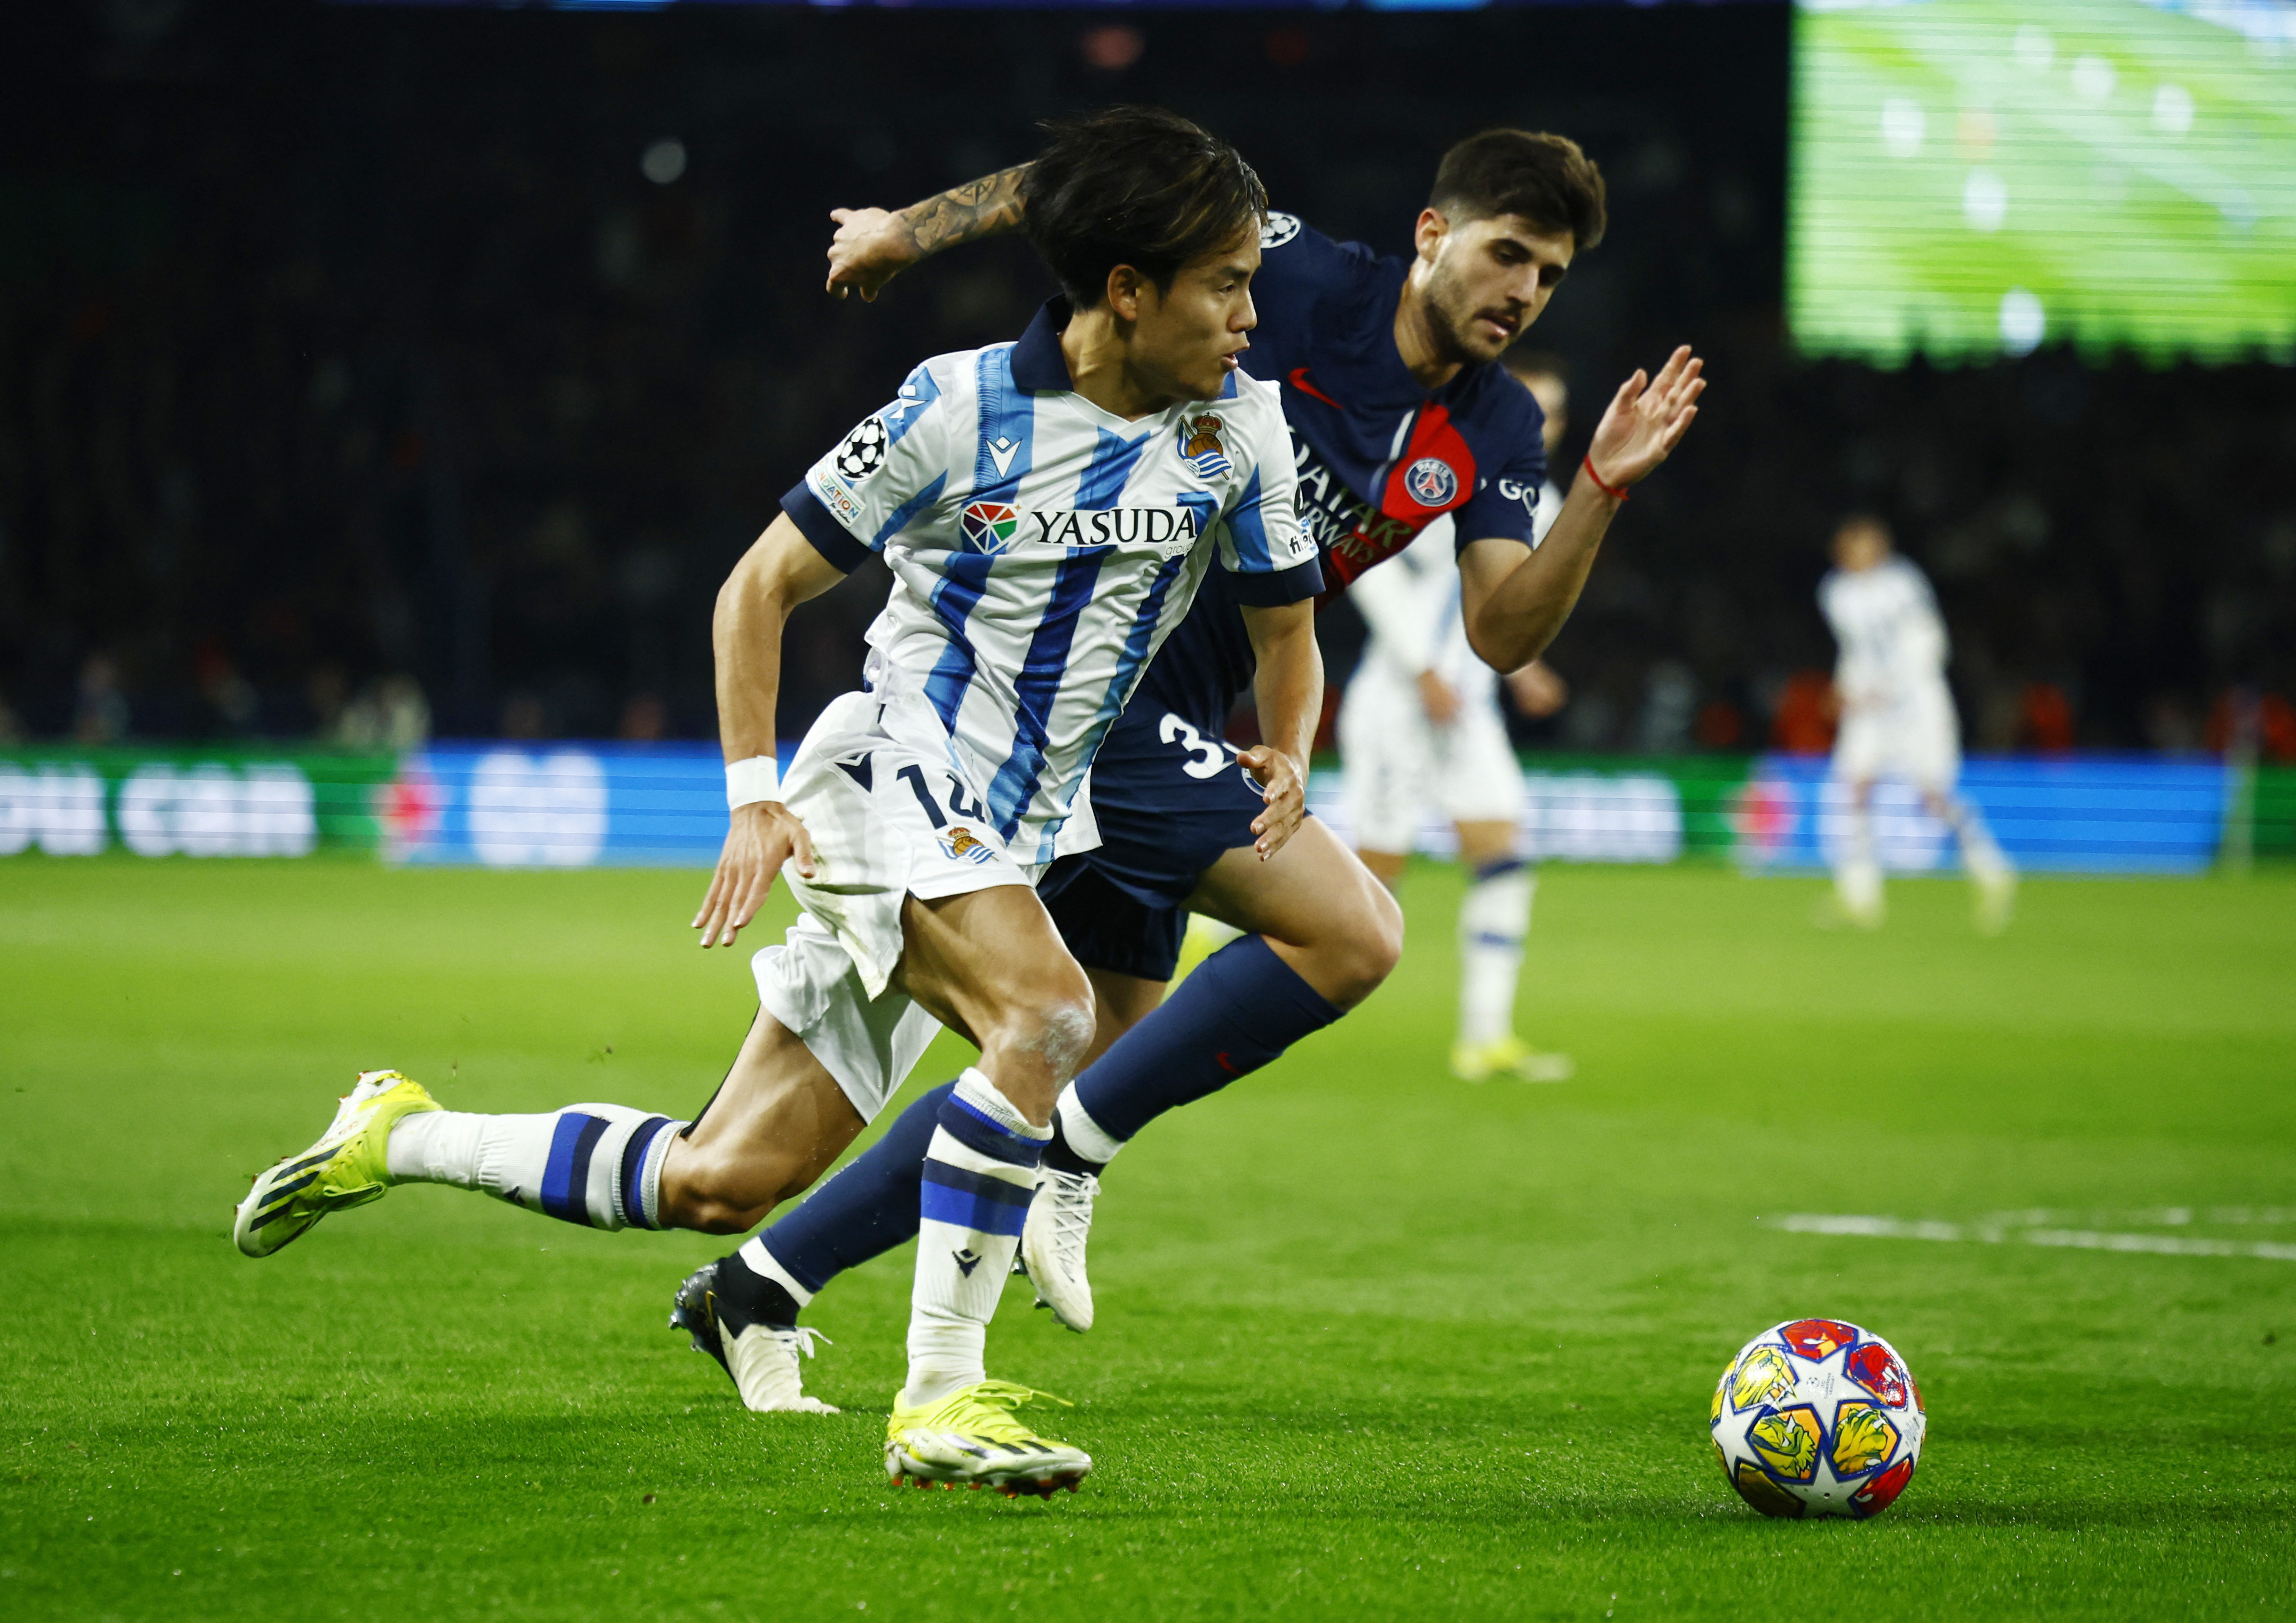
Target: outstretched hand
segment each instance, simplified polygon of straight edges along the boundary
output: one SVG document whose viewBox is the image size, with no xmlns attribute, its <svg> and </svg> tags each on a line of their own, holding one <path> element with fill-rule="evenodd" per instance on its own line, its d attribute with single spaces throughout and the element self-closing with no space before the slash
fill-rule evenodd
<svg viewBox="0 0 2296 1623">
<path fill-rule="evenodd" d="M 811 840 L 800 821 L 780 802 L 756 802 L 733 810 L 728 832 L 709 890 L 691 925 L 701 931 L 701 947 L 732 946 L 741 930 L 751 922 L 769 893 L 774 879 L 785 862 L 793 862 L 799 874 L 810 880 L 816 873 Z"/>
<path fill-rule="evenodd" d="M 828 251 L 827 291 L 839 299 L 857 291 L 865 302 L 873 301 L 893 276 L 920 258 L 914 234 L 896 214 L 882 209 L 832 209 L 830 217 L 839 225 Z"/>
<path fill-rule="evenodd" d="M 1697 414 L 1696 401 L 1703 390 L 1702 363 L 1685 344 L 1674 352 L 1654 379 L 1639 370 L 1621 386 L 1596 427 L 1588 455 L 1598 480 L 1618 489 L 1631 487 L 1654 471 L 1680 441 Z"/>
</svg>

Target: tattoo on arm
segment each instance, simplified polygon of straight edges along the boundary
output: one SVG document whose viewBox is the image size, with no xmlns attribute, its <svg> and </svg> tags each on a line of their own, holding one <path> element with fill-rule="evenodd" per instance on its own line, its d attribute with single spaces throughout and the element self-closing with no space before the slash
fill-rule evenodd
<svg viewBox="0 0 2296 1623">
<path fill-rule="evenodd" d="M 921 257 L 958 243 L 1013 230 L 1020 225 L 1024 209 L 1019 187 L 1029 166 L 1022 165 L 1005 169 L 952 189 L 904 210 L 900 217 L 907 226 Z"/>
</svg>

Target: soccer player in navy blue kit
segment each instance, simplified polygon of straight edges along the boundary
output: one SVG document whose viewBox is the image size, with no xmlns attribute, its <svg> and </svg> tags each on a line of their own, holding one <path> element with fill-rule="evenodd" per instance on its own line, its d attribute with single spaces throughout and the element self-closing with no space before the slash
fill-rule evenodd
<svg viewBox="0 0 2296 1623">
<path fill-rule="evenodd" d="M 1543 545 L 1533 531 L 1546 463 L 1538 404 L 1494 362 L 1538 316 L 1578 253 L 1599 242 L 1606 222 L 1601 175 L 1573 143 L 1556 135 L 1496 129 L 1463 141 L 1444 156 L 1407 260 L 1333 242 L 1289 215 L 1270 214 L 1251 294 L 1259 315 L 1244 369 L 1279 384 L 1297 461 L 1300 512 L 1334 590 L 1399 551 L 1439 515 L 1454 517 L 1469 639 L 1478 655 L 1503 672 L 1526 665 L 1553 640 L 1577 600 L 1610 521 L 1630 488 L 1664 461 L 1694 419 L 1702 369 L 1687 347 L 1620 387 Z M 1394 964 L 1402 922 L 1390 897 L 1352 854 L 1312 818 L 1271 858 L 1257 837 L 1264 807 L 1240 757 L 1221 740 L 1231 708 L 1252 680 L 1252 658 L 1235 601 L 1208 583 L 1095 758 L 1089 802 L 1100 844 L 1064 854 L 1039 890 L 1095 989 L 1098 1025 L 1087 1065 L 1061 1096 L 1021 1251 L 1040 1298 L 1073 1330 L 1093 1321 L 1084 1250 L 1099 1172 L 1148 1121 L 1257 1069 L 1371 993 Z M 800 1407 L 798 1312 L 832 1276 L 917 1233 L 919 1154 L 945 1090 L 934 1089 L 903 1115 L 882 1141 L 783 1219 L 685 1282 L 672 1320 L 726 1363 L 726 1341 L 755 1337 L 737 1381 L 750 1408 Z M 1022 166 L 898 212 L 839 210 L 829 286 L 869 299 L 904 266 L 955 243 L 1017 227 L 1027 207 L 1030 170 Z M 1188 911 L 1203 911 L 1247 932 L 1211 956 L 1166 1000 Z"/>
</svg>

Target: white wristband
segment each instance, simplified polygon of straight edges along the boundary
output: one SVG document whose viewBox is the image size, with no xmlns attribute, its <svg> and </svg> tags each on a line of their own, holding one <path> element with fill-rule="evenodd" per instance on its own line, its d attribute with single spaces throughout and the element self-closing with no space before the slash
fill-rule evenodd
<svg viewBox="0 0 2296 1623">
<path fill-rule="evenodd" d="M 769 755 L 760 755 L 728 764 L 725 768 L 729 809 L 779 799 L 778 770 L 775 757 Z"/>
</svg>

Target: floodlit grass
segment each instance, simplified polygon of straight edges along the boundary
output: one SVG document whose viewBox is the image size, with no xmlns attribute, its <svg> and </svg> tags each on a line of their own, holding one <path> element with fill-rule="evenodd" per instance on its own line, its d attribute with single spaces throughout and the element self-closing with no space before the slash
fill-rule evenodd
<svg viewBox="0 0 2296 1623">
<path fill-rule="evenodd" d="M 29 1619 L 1098 1617 L 2286 1615 L 2296 1563 L 2296 1261 L 2030 1244 L 2032 1231 L 2296 1245 L 2296 881 L 2032 884 L 2009 937 L 1975 938 L 1956 885 L 1899 884 L 1878 937 L 1812 930 L 1813 884 L 1693 870 L 1546 872 L 1522 1012 L 1525 1034 L 1578 1057 L 1574 1083 L 1464 1086 L 1447 1077 L 1454 874 L 1413 870 L 1407 958 L 1371 1004 L 1262 1075 L 1152 1128 L 1112 1171 L 1094 1257 L 1100 1328 L 1069 1336 L 1013 1289 L 991 1339 L 992 1370 L 1076 1399 L 1062 1429 L 1101 1460 L 1082 1493 L 1050 1504 L 887 1489 L 877 1454 L 906 1321 L 906 1250 L 840 1281 L 808 1316 L 834 1338 L 808 1374 L 842 1416 L 755 1418 L 662 1322 L 676 1282 L 722 1242 L 578 1230 L 446 1189 L 403 1190 L 258 1264 L 231 1250 L 227 1211 L 256 1167 L 308 1141 L 357 1067 L 397 1064 L 462 1108 L 519 1111 L 603 1097 L 690 1114 L 726 1064 L 753 1006 L 744 957 L 699 954 L 681 929 L 701 884 L 695 873 L 392 873 L 350 865 L 20 861 L 0 865 L 0 1616 Z M 1900 1504 L 1874 1523 L 1773 1524 L 1741 1506 L 1714 1471 L 1702 1425 L 1715 1376 L 1740 1343 L 1773 1321 L 1814 1313 L 1869 1324 L 1905 1352 L 1931 1404 L 1929 1454 Z M 1779 1219 L 1814 1213 L 1995 1226 L 1958 1242 L 1790 1233 Z M 945 1042 L 917 1080 L 951 1075 L 964 1051 Z"/>
</svg>

